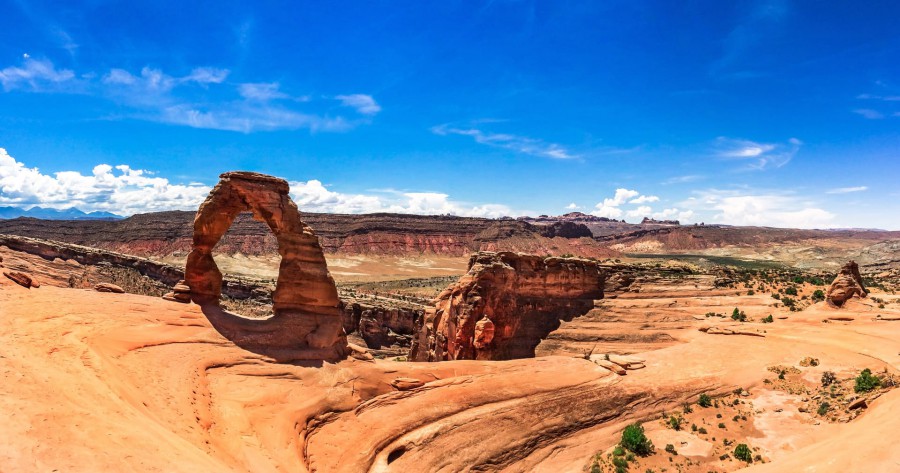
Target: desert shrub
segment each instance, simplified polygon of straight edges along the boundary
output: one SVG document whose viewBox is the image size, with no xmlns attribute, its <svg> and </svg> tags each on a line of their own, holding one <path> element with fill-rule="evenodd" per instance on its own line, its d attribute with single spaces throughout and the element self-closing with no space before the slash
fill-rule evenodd
<svg viewBox="0 0 900 473">
<path fill-rule="evenodd" d="M 674 430 L 679 431 L 681 428 L 682 421 L 681 417 L 680 417 L 676 415 L 671 415 L 668 420 L 667 422 L 670 427 Z"/>
<path fill-rule="evenodd" d="M 742 311 L 741 311 L 737 308 L 736 307 L 732 313 L 731 318 L 734 320 L 742 322 L 746 321 L 746 314 Z"/>
<path fill-rule="evenodd" d="M 677 455 L 677 452 L 673 444 L 668 444 L 665 446 L 665 450 L 668 454 L 669 453 L 672 455 Z"/>
<path fill-rule="evenodd" d="M 638 455 L 642 456 L 646 456 L 653 453 L 653 444 L 645 435 L 643 425 L 636 423 L 626 427 L 623 432 L 620 444 L 625 448 Z"/>
<path fill-rule="evenodd" d="M 787 288 L 786 288 L 784 292 L 785 294 L 793 296 L 797 296 L 798 294 L 796 287 L 791 286 Z"/>
<path fill-rule="evenodd" d="M 717 413 L 716 416 L 717 418 L 721 418 L 723 417 L 721 413 Z"/>
<path fill-rule="evenodd" d="M 820 416 L 825 416 L 829 410 L 831 405 L 827 402 L 822 402 L 819 406 L 817 410 L 817 414 Z"/>
<path fill-rule="evenodd" d="M 818 289 L 813 292 L 812 296 L 812 300 L 816 302 L 824 301 L 825 299 L 825 292 L 820 289 Z"/>
<path fill-rule="evenodd" d="M 749 447 L 745 444 L 738 444 L 733 453 L 735 458 L 748 463 L 752 463 L 752 453 Z"/>
<path fill-rule="evenodd" d="M 821 381 L 822 387 L 826 387 L 836 382 L 836 376 L 834 372 L 830 371 L 826 371 L 822 374 Z"/>
<path fill-rule="evenodd" d="M 856 393 L 867 392 L 871 391 L 881 386 L 881 380 L 878 376 L 872 375 L 871 369 L 865 368 L 855 380 L 854 390 Z"/>
<path fill-rule="evenodd" d="M 761 320 L 764 323 L 772 323 L 774 322 L 773 315 L 772 316 L 771 314 Z"/>
<path fill-rule="evenodd" d="M 725 429 L 726 427 L 727 426 L 723 423 L 719 423 L 718 426 L 721 429 Z"/>
<path fill-rule="evenodd" d="M 698 433 L 702 434 L 706 434 L 708 433 L 706 429 L 704 427 L 700 427 L 698 430 Z"/>
<path fill-rule="evenodd" d="M 754 290 L 751 289 L 747 291 L 747 295 L 750 296 L 756 295 L 755 294 Z"/>
<path fill-rule="evenodd" d="M 693 432 L 697 432 L 698 430 L 698 426 L 697 428 L 696 424 L 693 424 L 691 425 L 691 429 Z"/>
<path fill-rule="evenodd" d="M 693 410 L 690 404 L 686 403 L 683 406 L 683 411 L 685 414 L 689 414 L 693 412 Z"/>
<path fill-rule="evenodd" d="M 773 299 L 780 300 L 781 296 L 777 293 L 772 293 L 771 296 Z"/>
<path fill-rule="evenodd" d="M 628 462 L 625 458 L 621 457 L 613 457 L 612 463 L 615 468 L 615 473 L 626 473 L 628 470 Z"/>
<path fill-rule="evenodd" d="M 712 401 L 710 397 L 706 394 L 704 393 L 699 395 L 698 405 L 701 407 L 707 408 L 711 406 L 712 405 Z"/>
<path fill-rule="evenodd" d="M 616 456 L 623 456 L 625 455 L 625 451 L 623 447 L 621 446 L 616 446 L 613 451 L 613 455 Z"/>
<path fill-rule="evenodd" d="M 591 468 L 590 473 L 603 473 L 602 469 L 599 464 L 595 462 L 595 463 L 592 464 Z"/>
</svg>

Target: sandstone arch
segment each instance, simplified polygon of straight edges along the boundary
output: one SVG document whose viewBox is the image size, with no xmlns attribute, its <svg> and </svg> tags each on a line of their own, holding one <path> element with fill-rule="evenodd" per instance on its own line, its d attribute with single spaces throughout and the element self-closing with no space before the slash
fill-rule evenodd
<svg viewBox="0 0 900 473">
<path fill-rule="evenodd" d="M 347 344 L 341 321 L 337 289 L 327 267 L 323 252 L 313 230 L 302 222 L 298 208 L 288 195 L 289 186 L 286 180 L 251 172 L 229 172 L 221 175 L 219 182 L 200 206 L 194 222 L 193 245 L 186 262 L 185 281 L 190 288 L 192 300 L 204 307 L 204 312 L 217 329 L 238 345 L 296 359 L 337 359 L 346 355 Z M 222 288 L 222 276 L 212 256 L 212 250 L 229 228 L 238 214 L 250 210 L 255 218 L 265 222 L 276 236 L 281 260 L 278 278 L 273 296 L 273 317 L 261 320 L 245 318 L 219 310 L 218 303 Z"/>
</svg>

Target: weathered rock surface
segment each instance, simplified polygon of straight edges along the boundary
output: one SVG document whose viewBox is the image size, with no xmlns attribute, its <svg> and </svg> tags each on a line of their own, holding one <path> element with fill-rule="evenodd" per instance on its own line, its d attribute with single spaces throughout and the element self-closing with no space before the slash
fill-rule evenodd
<svg viewBox="0 0 900 473">
<path fill-rule="evenodd" d="M 416 329 L 416 321 L 423 316 L 424 311 L 420 309 L 397 307 L 388 307 L 372 306 L 355 302 L 342 302 L 341 306 L 343 327 L 346 334 L 358 333 L 365 342 L 368 348 L 375 349 L 394 346 L 405 348 L 409 347 Z"/>
<path fill-rule="evenodd" d="M 185 284 L 190 287 L 192 301 L 202 305 L 217 303 L 222 291 L 222 275 L 213 259 L 212 250 L 241 212 L 252 211 L 254 217 L 266 223 L 275 235 L 281 260 L 278 278 L 273 296 L 274 317 L 264 320 L 252 320 L 213 310 L 206 313 L 215 326 L 238 345 L 267 350 L 291 350 L 293 358 L 318 359 L 336 359 L 346 356 L 347 344 L 342 325 L 337 291 L 315 233 L 300 218 L 299 210 L 290 198 L 288 183 L 282 179 L 251 172 L 230 172 L 220 175 L 221 179 L 198 210 L 194 223 L 193 248 L 188 256 L 185 271 Z"/>
<path fill-rule="evenodd" d="M 420 387 L 426 383 L 418 379 L 401 377 L 402 378 L 397 378 L 392 381 L 391 385 L 399 391 L 406 391 Z"/>
<path fill-rule="evenodd" d="M 560 322 L 585 313 L 594 307 L 594 300 L 603 297 L 604 274 L 596 262 L 574 258 L 543 257 L 506 252 L 480 252 L 471 257 L 467 274 L 440 294 L 434 307 L 427 310 L 421 327 L 411 350 L 411 358 L 418 361 L 436 361 L 460 359 L 498 360 L 533 357 L 535 348 L 542 339 L 559 326 Z"/>
<path fill-rule="evenodd" d="M 857 263 L 853 261 L 850 261 L 842 267 L 840 272 L 827 291 L 826 296 L 826 300 L 831 306 L 840 307 L 848 300 L 855 296 L 866 297 L 868 293 L 863 284 Z"/>
<path fill-rule="evenodd" d="M 125 293 L 124 289 L 119 286 L 115 284 L 109 283 L 100 283 L 96 285 L 95 284 L 94 289 L 99 292 L 120 293 Z"/>
</svg>

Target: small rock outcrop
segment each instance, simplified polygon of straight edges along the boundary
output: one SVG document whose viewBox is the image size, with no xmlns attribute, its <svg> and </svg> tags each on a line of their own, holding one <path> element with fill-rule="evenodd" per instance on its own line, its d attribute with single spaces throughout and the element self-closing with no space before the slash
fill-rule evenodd
<svg viewBox="0 0 900 473">
<path fill-rule="evenodd" d="M 280 350 L 291 353 L 283 355 L 296 359 L 339 359 L 347 355 L 347 343 L 342 324 L 337 289 L 327 267 L 323 252 L 316 235 L 301 219 L 299 210 L 289 196 L 289 186 L 286 180 L 251 172 L 228 172 L 220 176 L 220 181 L 201 205 L 194 220 L 193 247 L 187 258 L 185 270 L 185 285 L 189 288 L 191 300 L 201 305 L 218 307 L 223 278 L 213 258 L 212 250 L 241 212 L 251 211 L 255 219 L 266 223 L 276 238 L 281 259 L 278 278 L 273 296 L 273 317 L 266 319 L 246 319 L 220 311 L 204 310 L 215 327 L 238 345 L 265 351 Z"/>
<path fill-rule="evenodd" d="M 826 292 L 826 300 L 828 304 L 834 307 L 842 307 L 846 301 L 855 296 L 866 297 L 868 293 L 863 284 L 857 263 L 853 261 L 849 261 L 841 269 L 839 273 Z"/>
<path fill-rule="evenodd" d="M 560 321 L 584 314 L 594 307 L 594 300 L 603 298 L 604 273 L 595 261 L 573 258 L 546 257 L 505 252 L 481 252 L 471 256 L 468 272 L 439 295 L 434 306 L 426 311 L 410 352 L 410 359 L 417 361 L 436 361 L 466 359 L 497 360 L 533 357 L 538 343 L 560 325 Z"/>
</svg>

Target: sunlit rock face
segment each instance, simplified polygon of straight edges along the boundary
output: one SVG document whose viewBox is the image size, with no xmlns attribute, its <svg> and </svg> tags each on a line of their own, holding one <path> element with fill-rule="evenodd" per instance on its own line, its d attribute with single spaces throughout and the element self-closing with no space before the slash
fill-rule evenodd
<svg viewBox="0 0 900 473">
<path fill-rule="evenodd" d="M 538 343 L 559 326 L 561 320 L 570 320 L 589 311 L 594 305 L 594 300 L 602 298 L 605 275 L 596 262 L 577 258 L 544 257 L 506 252 L 481 252 L 472 256 L 467 274 L 440 294 L 433 308 L 427 310 L 411 351 L 411 358 L 418 361 L 437 361 L 462 359 L 499 360 L 533 357 Z"/>
</svg>

